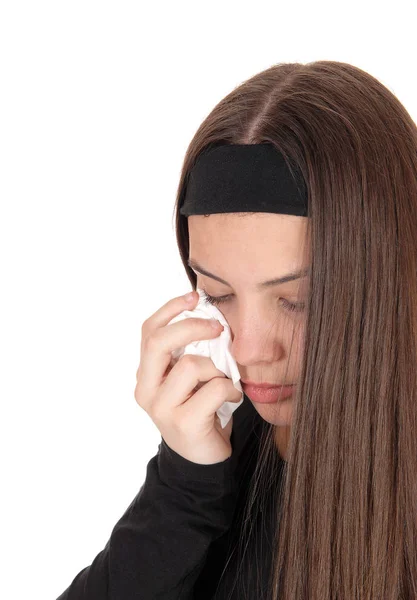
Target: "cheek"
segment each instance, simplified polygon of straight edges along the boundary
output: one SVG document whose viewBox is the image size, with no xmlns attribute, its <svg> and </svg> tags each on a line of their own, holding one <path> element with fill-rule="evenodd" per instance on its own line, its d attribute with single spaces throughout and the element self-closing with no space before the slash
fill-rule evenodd
<svg viewBox="0 0 417 600">
<path fill-rule="evenodd" d="M 304 338 L 305 328 L 297 325 L 294 330 L 289 333 L 287 340 L 289 349 L 292 344 L 291 352 L 294 356 L 294 360 L 298 363 L 301 359 L 303 353 L 304 347 L 304 343 L 305 339 Z"/>
</svg>

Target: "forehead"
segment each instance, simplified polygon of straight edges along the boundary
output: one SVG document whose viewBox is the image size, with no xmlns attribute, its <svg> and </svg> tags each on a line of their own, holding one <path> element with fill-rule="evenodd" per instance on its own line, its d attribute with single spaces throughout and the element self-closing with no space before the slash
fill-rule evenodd
<svg viewBox="0 0 417 600">
<path fill-rule="evenodd" d="M 286 264 L 294 262 L 294 266 L 299 266 L 306 243 L 308 217 L 270 213 L 221 213 L 223 214 L 197 215 L 191 215 L 188 219 L 190 257 L 202 262 L 211 257 L 222 256 L 226 259 L 233 255 L 235 259 L 260 261 L 271 260 L 276 262 L 281 260 Z"/>
</svg>

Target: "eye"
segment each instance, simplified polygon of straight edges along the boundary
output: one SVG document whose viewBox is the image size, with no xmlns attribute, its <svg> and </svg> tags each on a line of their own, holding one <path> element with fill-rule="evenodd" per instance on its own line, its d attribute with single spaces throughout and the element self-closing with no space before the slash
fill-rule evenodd
<svg viewBox="0 0 417 600">
<path fill-rule="evenodd" d="M 204 291 L 203 299 L 206 304 L 211 304 L 217 306 L 223 303 L 228 301 L 230 297 L 230 295 L 215 297 L 211 296 Z"/>
<path fill-rule="evenodd" d="M 283 299 L 280 299 L 282 303 L 285 307 L 285 309 L 291 312 L 301 312 L 303 311 L 305 307 L 305 303 L 291 303 L 286 300 L 282 298 Z"/>
<path fill-rule="evenodd" d="M 229 301 L 231 295 L 216 297 L 211 296 L 203 290 L 203 299 L 206 304 L 211 304 L 217 306 L 221 304 Z M 302 312 L 305 307 L 305 303 L 293 303 L 289 302 L 282 297 L 280 300 L 286 311 L 293 312 Z"/>
</svg>

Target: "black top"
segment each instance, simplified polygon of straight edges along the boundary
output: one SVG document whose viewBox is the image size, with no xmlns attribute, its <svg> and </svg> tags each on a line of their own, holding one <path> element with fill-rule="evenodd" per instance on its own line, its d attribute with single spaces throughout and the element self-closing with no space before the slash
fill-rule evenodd
<svg viewBox="0 0 417 600">
<path fill-rule="evenodd" d="M 230 596 L 237 567 L 237 554 L 230 551 L 239 538 L 243 511 L 246 501 L 250 478 L 255 468 L 261 432 L 265 423 L 245 395 L 243 403 L 233 414 L 233 428 L 231 436 L 233 455 L 223 462 L 210 465 L 200 465 L 187 460 L 171 449 L 162 438 L 157 453 L 148 463 L 146 478 L 139 492 L 113 529 L 105 548 L 96 556 L 91 565 L 82 570 L 57 600 L 210 600 L 243 599 L 237 588 Z M 262 525 L 265 518 L 256 519 L 256 544 L 261 553 L 261 580 L 266 586 L 270 565 L 272 524 Z M 261 600 L 261 595 L 250 586 L 247 598 Z M 254 566 L 255 571 L 259 571 L 259 565 Z"/>
</svg>

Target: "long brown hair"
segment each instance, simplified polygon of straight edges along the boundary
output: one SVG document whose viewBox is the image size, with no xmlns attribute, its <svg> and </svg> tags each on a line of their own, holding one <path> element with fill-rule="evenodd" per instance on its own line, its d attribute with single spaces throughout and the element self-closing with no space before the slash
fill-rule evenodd
<svg viewBox="0 0 417 600">
<path fill-rule="evenodd" d="M 199 154 L 211 144 L 248 144 L 269 142 L 299 167 L 307 183 L 309 203 L 308 236 L 311 245 L 310 276 L 302 366 L 296 391 L 290 441 L 283 474 L 269 592 L 271 600 L 397 600 L 417 599 L 417 127 L 403 105 L 381 82 L 358 67 L 335 61 L 317 61 L 309 63 L 278 63 L 243 82 L 217 104 L 198 129 L 188 147 L 183 164 L 174 211 L 178 247 L 189 281 L 196 290 L 196 276 L 187 264 L 189 248 L 187 219 L 178 213 L 190 171 Z"/>
</svg>

